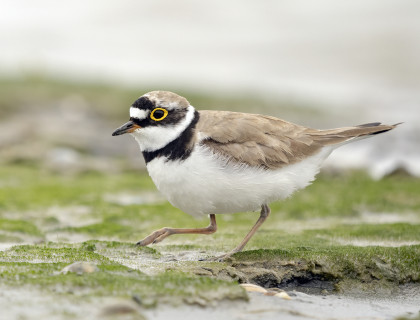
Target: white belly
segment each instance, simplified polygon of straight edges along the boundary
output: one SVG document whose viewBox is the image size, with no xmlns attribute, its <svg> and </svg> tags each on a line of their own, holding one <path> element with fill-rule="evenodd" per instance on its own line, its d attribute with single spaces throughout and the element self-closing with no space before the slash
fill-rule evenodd
<svg viewBox="0 0 420 320">
<path fill-rule="evenodd" d="M 168 161 L 163 157 L 156 158 L 147 164 L 148 171 L 156 186 L 167 198 L 171 204 L 189 214 L 194 215 L 230 213 L 259 210 L 262 204 L 268 204 L 273 201 L 286 198 L 299 189 L 306 187 L 314 178 L 319 171 L 321 163 L 331 152 L 332 148 L 324 148 L 318 153 L 298 163 L 274 170 L 268 170 L 230 163 L 226 163 L 226 160 L 212 154 L 210 150 L 205 147 L 196 147 L 190 156 L 185 161 Z"/>
</svg>

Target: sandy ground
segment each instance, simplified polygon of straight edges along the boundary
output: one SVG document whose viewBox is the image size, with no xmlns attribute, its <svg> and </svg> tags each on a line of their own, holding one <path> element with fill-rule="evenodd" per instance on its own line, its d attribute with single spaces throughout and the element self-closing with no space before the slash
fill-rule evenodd
<svg viewBox="0 0 420 320">
<path fill-rule="evenodd" d="M 321 296 L 309 295 L 299 292 L 291 292 L 292 300 L 286 300 L 275 297 L 269 297 L 256 293 L 250 293 L 250 303 L 236 306 L 222 306 L 218 308 L 206 310 L 194 308 L 180 308 L 176 309 L 166 308 L 158 309 L 154 312 L 146 313 L 152 319 L 166 319 L 170 317 L 177 319 L 235 319 L 266 319 L 264 320 L 278 319 L 296 320 L 305 319 L 392 319 L 398 316 L 405 315 L 416 315 L 420 310 L 419 304 L 420 302 L 420 297 L 407 296 L 393 297 L 389 299 L 354 298 L 339 296 Z"/>
<path fill-rule="evenodd" d="M 274 296 L 267 296 L 257 292 L 248 292 L 249 302 L 226 301 L 207 303 L 200 305 L 187 303 L 180 306 L 168 305 L 162 302 L 155 308 L 145 308 L 134 299 L 126 298 L 102 297 L 92 296 L 82 299 L 83 292 L 75 290 L 70 296 L 64 287 L 62 293 L 59 288 L 53 293 L 43 291 L 35 286 L 27 287 L 15 287 L 5 286 L 0 283 L 0 320 L 19 319 L 101 319 L 105 318 L 118 319 L 149 319 L 164 320 L 168 319 L 191 320 L 200 319 L 204 320 L 221 319 L 247 320 L 258 319 L 273 320 L 277 319 L 296 320 L 307 319 L 354 320 L 358 319 L 373 320 L 383 320 L 394 319 L 401 316 L 414 317 L 420 313 L 420 286 L 416 284 L 405 285 L 393 290 L 393 293 L 367 294 L 356 288 L 354 292 L 346 295 L 326 294 L 308 294 L 307 292 L 323 292 L 302 286 L 298 291 L 285 289 L 292 299 L 288 300 Z M 203 253 L 172 255 L 166 251 L 160 259 L 134 260 L 111 257 L 107 257 L 131 268 L 138 269 L 150 275 L 161 271 L 175 261 L 194 260 L 200 257 Z M 15 244 L 10 243 L 1 245 L 0 250 L 5 250 Z"/>
<path fill-rule="evenodd" d="M 36 289 L 12 288 L 3 287 L 0 293 L 0 319 L 67 319 L 102 319 L 106 316 L 113 316 L 119 319 L 138 319 L 138 314 L 142 314 L 147 319 L 163 320 L 168 319 L 196 320 L 227 319 L 243 320 L 260 319 L 271 320 L 278 319 L 295 320 L 312 319 L 351 320 L 355 319 L 376 320 L 394 319 L 399 316 L 414 317 L 420 312 L 420 303 L 419 288 L 406 287 L 403 294 L 387 298 L 357 297 L 351 297 L 330 295 L 326 296 L 310 295 L 300 292 L 289 292 L 292 299 L 288 300 L 253 292 L 249 294 L 250 302 L 221 302 L 218 306 L 206 307 L 184 305 L 177 307 L 162 304 L 153 309 L 144 309 L 130 299 L 100 298 L 92 298 L 82 301 L 62 296 L 58 293 L 53 295 L 44 293 Z"/>
</svg>

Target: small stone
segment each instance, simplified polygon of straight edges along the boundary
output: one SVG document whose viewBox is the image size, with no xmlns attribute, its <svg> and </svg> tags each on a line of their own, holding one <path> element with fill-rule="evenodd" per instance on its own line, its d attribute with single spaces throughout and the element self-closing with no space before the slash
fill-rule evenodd
<svg viewBox="0 0 420 320">
<path fill-rule="evenodd" d="M 273 296 L 277 297 L 287 300 L 291 300 L 292 298 L 285 292 L 279 292 L 281 293 L 277 293 Z"/>
<path fill-rule="evenodd" d="M 203 298 L 195 296 L 196 297 L 192 297 L 184 298 L 183 301 L 188 304 L 193 305 L 197 305 L 201 307 L 207 307 L 209 303 L 209 301 Z"/>
<path fill-rule="evenodd" d="M 264 288 L 260 286 L 248 283 L 240 284 L 240 286 L 246 290 L 248 292 L 256 292 L 267 293 L 267 290 Z"/>
<path fill-rule="evenodd" d="M 133 295 L 132 298 L 132 299 L 137 305 L 142 306 L 143 304 L 143 302 L 141 298 L 137 295 Z"/>
<path fill-rule="evenodd" d="M 192 270 L 195 275 L 202 276 L 212 276 L 213 274 L 213 273 L 203 268 L 199 268 Z"/>
<path fill-rule="evenodd" d="M 134 307 L 128 304 L 120 303 L 121 304 L 116 304 L 108 306 L 103 309 L 101 313 L 101 316 L 109 316 L 113 317 L 114 316 L 132 314 L 136 314 L 140 315 L 138 312 L 137 308 Z M 144 319 L 143 317 L 140 319 Z"/>
<path fill-rule="evenodd" d="M 81 275 L 84 273 L 92 273 L 98 270 L 97 266 L 93 263 L 89 262 L 85 262 L 81 261 L 83 262 L 76 262 L 65 267 L 59 272 L 66 275 L 68 272 L 72 272 Z"/>
</svg>

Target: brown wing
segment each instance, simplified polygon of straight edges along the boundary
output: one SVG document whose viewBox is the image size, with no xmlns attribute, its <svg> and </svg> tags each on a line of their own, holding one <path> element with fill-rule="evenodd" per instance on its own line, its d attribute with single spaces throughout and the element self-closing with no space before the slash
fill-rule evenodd
<svg viewBox="0 0 420 320">
<path fill-rule="evenodd" d="M 200 119 L 197 125 L 197 130 L 204 138 L 200 143 L 208 147 L 216 153 L 224 156 L 230 160 L 240 163 L 245 163 L 251 166 L 258 166 L 272 169 L 298 162 L 305 158 L 318 152 L 323 146 L 340 143 L 355 137 L 387 131 L 393 128 L 393 126 L 386 126 L 376 123 L 354 127 L 325 130 L 312 129 L 297 125 L 274 117 L 252 114 L 221 111 L 200 111 Z"/>
</svg>

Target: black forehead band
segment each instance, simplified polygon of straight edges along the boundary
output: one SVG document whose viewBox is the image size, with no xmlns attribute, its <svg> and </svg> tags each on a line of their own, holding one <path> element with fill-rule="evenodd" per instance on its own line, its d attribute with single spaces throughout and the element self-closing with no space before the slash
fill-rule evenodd
<svg viewBox="0 0 420 320">
<path fill-rule="evenodd" d="M 151 101 L 146 97 L 141 97 L 135 101 L 132 105 L 132 107 L 145 110 L 153 110 L 155 107 L 154 103 Z"/>
</svg>

